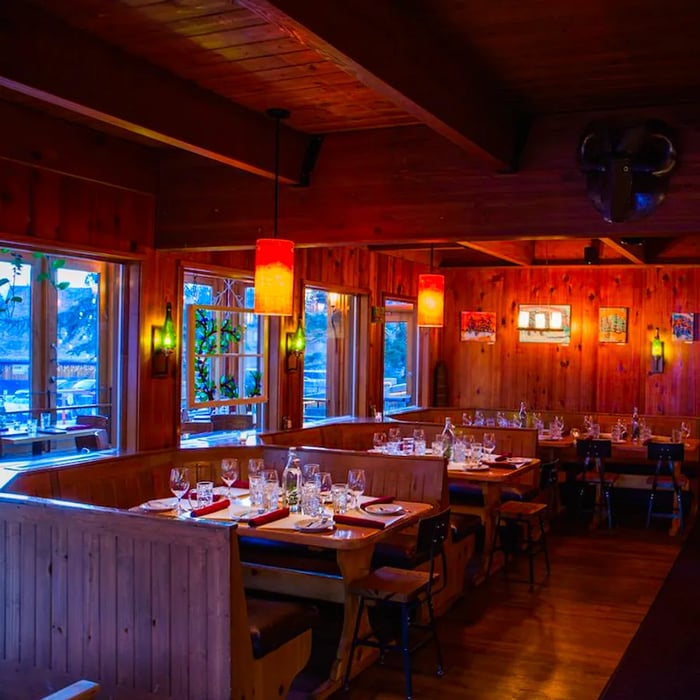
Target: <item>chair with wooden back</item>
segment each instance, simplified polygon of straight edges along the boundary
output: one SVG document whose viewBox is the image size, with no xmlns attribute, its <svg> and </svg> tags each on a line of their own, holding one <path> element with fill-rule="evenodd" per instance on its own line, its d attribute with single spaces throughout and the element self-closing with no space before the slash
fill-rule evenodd
<svg viewBox="0 0 700 700">
<path fill-rule="evenodd" d="M 87 414 L 76 416 L 76 424 L 95 428 L 94 434 L 90 435 L 79 436 L 75 438 L 76 449 L 80 452 L 85 451 L 90 452 L 100 450 L 109 449 L 110 445 L 109 433 L 110 431 L 110 421 L 108 416 Z"/>
<path fill-rule="evenodd" d="M 435 622 L 433 596 L 447 585 L 447 563 L 443 547 L 450 530 L 450 511 L 448 509 L 422 519 L 419 523 L 414 557 L 406 561 L 405 567 L 383 566 L 352 582 L 350 588 L 360 599 L 344 684 L 348 687 L 354 652 L 358 646 L 366 646 L 380 649 L 380 659 L 388 650 L 398 648 L 402 650 L 404 670 L 406 698 L 412 698 L 412 687 L 410 653 L 432 639 L 435 645 L 437 656 L 437 675 L 442 676 L 444 672 L 441 652 Z M 374 628 L 367 634 L 359 636 L 363 612 L 366 606 L 375 607 L 377 614 L 374 619 Z M 390 641 L 395 635 L 393 630 L 386 629 L 386 622 L 391 619 L 391 609 L 400 611 L 400 639 L 395 642 Z M 410 646 L 409 631 L 410 626 L 428 631 L 415 645 Z M 427 625 L 416 623 L 416 607 L 426 604 L 428 620 Z M 418 570 L 414 567 L 427 563 L 427 570 Z M 440 572 L 435 568 L 438 556 L 441 561 Z"/>
</svg>

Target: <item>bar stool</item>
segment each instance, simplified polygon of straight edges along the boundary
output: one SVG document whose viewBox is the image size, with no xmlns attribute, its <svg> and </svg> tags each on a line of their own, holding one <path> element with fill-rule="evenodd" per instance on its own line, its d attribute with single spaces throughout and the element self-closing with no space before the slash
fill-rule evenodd
<svg viewBox="0 0 700 700">
<path fill-rule="evenodd" d="M 509 501 L 500 505 L 497 511 L 498 516 L 494 532 L 494 536 L 487 567 L 487 575 L 490 576 L 493 558 L 495 551 L 503 551 L 505 556 L 504 567 L 504 575 L 507 576 L 508 554 L 516 554 L 520 551 L 524 551 L 529 560 L 529 583 L 531 588 L 534 584 L 534 557 L 540 552 L 544 554 L 547 577 L 550 573 L 550 565 L 545 532 L 544 515 L 547 510 L 547 505 L 542 503 L 519 501 Z M 534 527 L 536 521 L 539 526 L 539 536 L 536 535 Z"/>
<path fill-rule="evenodd" d="M 649 498 L 646 523 L 648 529 L 652 518 L 661 518 L 678 519 L 681 531 L 684 526 L 684 519 L 682 499 L 682 491 L 687 485 L 687 477 L 680 473 L 680 468 L 676 476 L 675 463 L 684 461 L 684 443 L 665 443 L 649 442 L 647 448 L 647 459 L 657 461 L 654 475 L 646 480 L 651 486 Z M 673 492 L 673 500 L 671 512 L 655 512 L 654 508 L 657 489 Z"/>
<path fill-rule="evenodd" d="M 604 466 L 604 459 L 611 456 L 611 440 L 591 439 L 577 440 L 577 456 L 584 458 L 583 471 L 576 476 L 579 483 L 579 511 L 583 513 L 583 502 L 586 486 L 593 486 L 596 491 L 594 498 L 593 512 L 594 524 L 596 523 L 596 518 L 604 514 L 607 520 L 608 528 L 612 528 L 612 515 L 611 492 L 620 475 L 614 473 L 605 473 Z M 589 469 L 592 460 L 594 469 Z"/>
<path fill-rule="evenodd" d="M 381 661 L 386 651 L 392 649 L 401 649 L 403 657 L 406 699 L 410 700 L 412 696 L 412 687 L 410 653 L 428 641 L 434 641 L 437 657 L 437 676 L 444 675 L 442 657 L 435 623 L 432 596 L 447 585 L 447 565 L 443 544 L 450 531 L 450 511 L 447 509 L 435 515 L 421 519 L 418 526 L 416 549 L 417 554 L 427 552 L 427 570 L 404 569 L 391 566 L 384 566 L 350 583 L 350 591 L 360 597 L 359 604 L 343 687 L 348 690 L 354 652 L 358 646 L 366 646 L 379 649 Z M 360 637 L 360 626 L 365 605 L 375 606 L 378 612 L 377 620 L 383 622 L 391 618 L 391 610 L 398 610 L 400 619 L 400 641 L 394 642 L 387 641 L 386 630 L 373 630 Z M 417 644 L 411 646 L 409 642 L 409 627 L 422 629 L 428 632 Z M 414 621 L 419 606 L 424 603 L 427 607 L 428 625 L 419 624 Z M 441 559 L 440 574 L 436 569 L 437 556 Z"/>
</svg>

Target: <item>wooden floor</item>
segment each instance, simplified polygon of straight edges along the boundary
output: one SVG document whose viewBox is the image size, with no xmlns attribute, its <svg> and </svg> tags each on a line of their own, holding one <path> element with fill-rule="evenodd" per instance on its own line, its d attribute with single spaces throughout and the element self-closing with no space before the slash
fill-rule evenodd
<svg viewBox="0 0 700 700">
<path fill-rule="evenodd" d="M 527 584 L 507 583 L 500 574 L 470 592 L 440 621 L 440 634 L 445 660 L 445 675 L 441 679 L 434 675 L 434 648 L 427 646 L 414 654 L 414 698 L 449 700 L 596 700 L 654 598 L 678 552 L 682 541 L 659 528 L 647 531 L 637 525 L 590 532 L 563 523 L 550 534 L 552 575 L 531 593 Z M 333 700 L 392 700 L 404 697 L 400 661 L 394 653 L 384 666 L 373 665 L 354 680 L 349 693 L 336 693 Z M 544 568 L 541 556 L 535 571 L 542 578 Z M 518 567 L 524 574 L 527 566 Z"/>
</svg>

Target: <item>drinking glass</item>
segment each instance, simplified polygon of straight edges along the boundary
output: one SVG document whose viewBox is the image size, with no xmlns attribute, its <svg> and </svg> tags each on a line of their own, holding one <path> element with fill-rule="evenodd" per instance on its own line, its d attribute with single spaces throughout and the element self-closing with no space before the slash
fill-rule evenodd
<svg viewBox="0 0 700 700">
<path fill-rule="evenodd" d="M 359 509 L 359 498 L 364 492 L 366 485 L 366 477 L 364 469 L 350 469 L 348 472 L 348 489 L 353 499 L 352 508 Z"/>
<path fill-rule="evenodd" d="M 277 509 L 279 502 L 279 479 L 277 471 L 273 469 L 267 469 L 262 472 L 263 484 L 263 501 L 262 506 L 264 511 L 269 511 Z"/>
<path fill-rule="evenodd" d="M 303 485 L 310 482 L 313 482 L 320 471 L 320 465 L 315 463 L 308 463 L 301 466 L 301 484 Z"/>
<path fill-rule="evenodd" d="M 231 489 L 234 482 L 238 479 L 239 473 L 239 468 L 238 459 L 234 458 L 224 458 L 221 463 L 221 473 L 223 482 L 227 485 L 227 495 L 230 500 L 231 497 Z"/>
<path fill-rule="evenodd" d="M 264 459 L 260 458 L 250 458 L 248 461 L 248 478 L 249 476 L 261 473 L 265 469 L 264 463 Z"/>
<path fill-rule="evenodd" d="M 496 447 L 496 442 L 495 433 L 491 432 L 484 433 L 482 442 L 483 446 L 483 450 L 487 452 L 489 456 L 493 453 Z"/>
<path fill-rule="evenodd" d="M 188 494 L 189 506 L 191 510 L 206 507 L 212 504 L 214 499 L 214 482 L 210 481 L 198 481 L 194 489 L 191 489 Z"/>
<path fill-rule="evenodd" d="M 375 451 L 379 451 L 383 452 L 385 449 L 387 441 L 387 437 L 386 433 L 382 432 L 374 432 L 373 435 L 373 446 Z"/>
<path fill-rule="evenodd" d="M 332 474 L 329 472 L 320 472 L 318 476 L 320 491 L 320 495 L 322 503 L 330 503 L 332 499 Z"/>
<path fill-rule="evenodd" d="M 51 412 L 42 412 L 40 415 L 40 428 L 43 429 L 49 428 L 51 424 Z"/>
<path fill-rule="evenodd" d="M 483 443 L 477 442 L 472 442 L 472 448 L 471 452 L 472 456 L 472 461 L 478 466 L 483 456 Z"/>
<path fill-rule="evenodd" d="M 263 512 L 263 502 L 264 482 L 262 472 L 249 474 L 249 496 L 251 509 L 256 509 L 260 512 Z"/>
<path fill-rule="evenodd" d="M 307 516 L 316 517 L 321 514 L 320 480 L 316 479 L 312 479 L 303 484 L 301 488 L 301 510 L 302 514 Z"/>
<path fill-rule="evenodd" d="M 176 511 L 179 515 L 184 511 L 181 500 L 184 495 L 190 489 L 190 476 L 189 469 L 185 467 L 173 467 L 170 472 L 169 484 L 170 489 L 177 499 L 176 507 Z"/>
<path fill-rule="evenodd" d="M 331 493 L 333 508 L 333 512 L 336 514 L 342 514 L 346 512 L 348 505 L 348 485 L 345 483 L 333 483 Z"/>
</svg>

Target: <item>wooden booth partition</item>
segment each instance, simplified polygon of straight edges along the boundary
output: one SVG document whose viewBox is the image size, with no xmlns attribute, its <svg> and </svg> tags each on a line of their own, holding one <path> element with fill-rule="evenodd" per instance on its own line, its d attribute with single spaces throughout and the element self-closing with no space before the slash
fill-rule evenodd
<svg viewBox="0 0 700 700">
<path fill-rule="evenodd" d="M 273 697 L 274 691 L 266 684 L 279 682 L 281 668 L 292 669 L 291 678 L 305 664 L 310 646 L 310 632 L 301 652 L 296 647 L 288 658 L 264 658 L 254 662 L 234 524 L 180 521 L 112 510 L 2 494 L 0 500 L 0 614 L 5 621 L 0 652 L 0 681 L 4 698 L 34 700 L 83 677 L 99 682 L 104 697 L 133 700 L 159 698 L 195 699 Z"/>
</svg>

